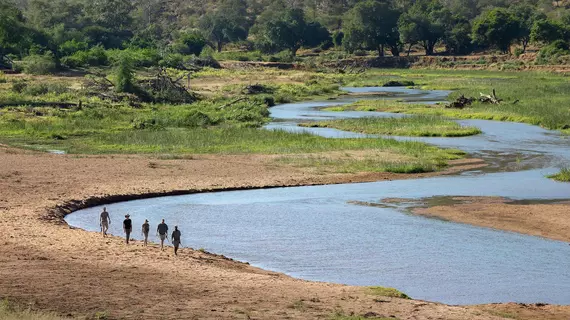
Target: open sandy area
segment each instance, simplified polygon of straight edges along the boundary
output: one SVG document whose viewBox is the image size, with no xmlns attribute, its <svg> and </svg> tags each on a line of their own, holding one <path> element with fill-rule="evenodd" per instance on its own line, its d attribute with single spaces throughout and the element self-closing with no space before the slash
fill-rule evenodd
<svg viewBox="0 0 570 320">
<path fill-rule="evenodd" d="M 96 313 L 107 314 L 109 319 L 328 319 L 335 311 L 347 314 L 392 317 L 403 319 L 503 319 L 507 316 L 522 319 L 570 319 L 570 307 L 538 305 L 505 304 L 464 307 L 370 295 L 366 288 L 305 281 L 252 267 L 223 257 L 184 248 L 177 258 L 169 251 L 161 252 L 155 245 L 145 248 L 139 242 L 126 246 L 120 238 L 102 238 L 100 234 L 71 228 L 61 219 L 70 210 L 111 200 L 132 199 L 140 196 L 184 193 L 207 190 L 334 183 L 417 177 L 422 175 L 368 174 L 318 174 L 302 169 L 278 164 L 261 155 L 225 156 L 195 156 L 190 159 L 164 160 L 141 156 L 89 156 L 53 155 L 0 147 L 0 297 L 37 309 L 55 311 L 63 315 L 95 317 Z M 456 163 L 450 171 L 465 169 L 478 163 Z"/>
</svg>

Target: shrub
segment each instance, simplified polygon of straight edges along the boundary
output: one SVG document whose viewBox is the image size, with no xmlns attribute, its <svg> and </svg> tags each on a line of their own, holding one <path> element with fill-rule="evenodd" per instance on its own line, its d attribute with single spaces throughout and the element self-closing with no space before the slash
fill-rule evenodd
<svg viewBox="0 0 570 320">
<path fill-rule="evenodd" d="M 206 39 L 197 31 L 187 32 L 181 33 L 175 43 L 176 52 L 181 54 L 188 55 L 192 54 L 198 56 L 199 56 L 207 43 Z"/>
<path fill-rule="evenodd" d="M 356 56 L 367 56 L 368 54 L 368 52 L 364 50 L 355 50 L 353 54 Z"/>
<path fill-rule="evenodd" d="M 25 57 L 21 63 L 20 61 L 17 65 L 24 72 L 30 74 L 41 75 L 50 74 L 56 71 L 57 67 L 52 53 L 46 53 L 48 54 L 40 55 L 36 54 Z"/>
<path fill-rule="evenodd" d="M 184 57 L 182 54 L 178 53 L 172 53 L 164 56 L 164 58 L 159 62 L 159 66 L 164 67 L 180 69 L 184 69 Z"/>
<path fill-rule="evenodd" d="M 290 51 L 286 50 L 284 51 L 282 51 L 276 54 L 271 56 L 269 59 L 270 62 L 277 62 L 290 63 L 294 61 L 294 58 Z"/>
<path fill-rule="evenodd" d="M 202 57 L 202 56 L 198 57 L 194 56 L 190 56 L 185 60 L 185 64 L 186 63 L 192 64 L 201 67 L 208 67 L 218 69 L 222 68 L 218 61 L 211 56 Z"/>
<path fill-rule="evenodd" d="M 215 123 L 209 115 L 201 111 L 197 110 L 191 110 L 186 117 L 185 117 L 183 122 L 184 126 L 193 128 L 200 127 L 205 127 L 213 125 L 217 124 Z"/>
<path fill-rule="evenodd" d="M 101 66 L 109 64 L 109 60 L 106 52 L 103 47 L 97 46 L 85 51 L 76 51 L 73 55 L 66 57 L 62 58 L 62 64 L 70 68 L 74 68 L 92 66 Z"/>
<path fill-rule="evenodd" d="M 569 44 L 565 41 L 561 40 L 558 40 L 541 49 L 538 55 L 537 59 L 537 63 L 545 64 L 548 63 L 556 63 L 557 58 L 561 56 L 568 55 L 570 54 L 570 48 Z"/>
<path fill-rule="evenodd" d="M 127 48 L 129 49 L 121 50 L 115 49 L 111 50 L 107 50 L 107 52 L 109 59 L 113 64 L 117 64 L 121 60 L 123 55 L 127 55 L 131 62 L 133 67 L 137 68 L 142 67 L 149 67 L 158 66 L 162 59 L 160 55 L 156 49 L 150 48 Z"/>
<path fill-rule="evenodd" d="M 86 42 L 81 41 L 77 41 L 74 39 L 67 41 L 60 45 L 59 48 L 59 52 L 64 56 L 70 56 L 79 51 L 86 51 L 90 48 L 88 48 L 88 43 Z"/>
<path fill-rule="evenodd" d="M 123 55 L 117 65 L 115 73 L 116 73 L 116 77 L 115 90 L 120 93 L 126 92 L 129 93 L 135 93 L 134 74 L 133 65 L 131 60 L 129 56 Z"/>
<path fill-rule="evenodd" d="M 342 31 L 338 31 L 338 30 L 334 32 L 332 36 L 332 40 L 335 47 L 340 47 L 342 46 L 342 42 L 344 38 L 344 34 Z"/>
<path fill-rule="evenodd" d="M 16 93 L 22 93 L 27 86 L 27 83 L 23 81 L 16 81 L 12 83 L 12 88 L 11 90 Z"/>
</svg>

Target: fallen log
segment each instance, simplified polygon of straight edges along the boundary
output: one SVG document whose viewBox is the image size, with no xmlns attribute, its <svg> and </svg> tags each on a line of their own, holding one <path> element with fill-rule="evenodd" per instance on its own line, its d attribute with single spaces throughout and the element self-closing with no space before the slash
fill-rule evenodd
<svg viewBox="0 0 570 320">
<path fill-rule="evenodd" d="M 471 105 L 475 99 L 473 98 L 467 98 L 462 94 L 461 96 L 456 99 L 456 101 L 454 101 L 448 105 L 445 106 L 446 108 L 463 109 Z"/>
</svg>

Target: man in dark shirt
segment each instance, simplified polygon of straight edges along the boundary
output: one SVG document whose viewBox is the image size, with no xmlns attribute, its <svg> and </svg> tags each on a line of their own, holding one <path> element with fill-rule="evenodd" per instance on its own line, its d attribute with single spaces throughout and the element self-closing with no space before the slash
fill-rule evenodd
<svg viewBox="0 0 570 320">
<path fill-rule="evenodd" d="M 126 243 L 129 244 L 130 235 L 132 231 L 132 222 L 128 213 L 126 216 L 125 214 L 125 219 L 123 223 L 123 229 L 126 235 Z"/>
<path fill-rule="evenodd" d="M 150 230 L 150 226 L 148 220 L 145 219 L 145 221 L 143 225 L 142 226 L 142 232 L 144 239 L 144 246 L 147 246 L 149 232 Z"/>
<path fill-rule="evenodd" d="M 176 256 L 179 247 L 181 243 L 181 233 L 178 229 L 178 226 L 175 226 L 175 229 L 172 234 L 172 243 L 174 247 L 174 252 Z"/>
<path fill-rule="evenodd" d="M 161 243 L 161 250 L 163 250 L 163 244 L 165 239 L 167 239 L 168 235 L 168 227 L 163 218 L 162 221 L 158 226 L 157 229 Z"/>
</svg>

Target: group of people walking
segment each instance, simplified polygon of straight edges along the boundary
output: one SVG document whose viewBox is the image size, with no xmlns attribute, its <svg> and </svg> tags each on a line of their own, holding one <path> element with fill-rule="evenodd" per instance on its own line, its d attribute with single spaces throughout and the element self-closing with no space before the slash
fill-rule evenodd
<svg viewBox="0 0 570 320">
<path fill-rule="evenodd" d="M 103 237 L 107 237 L 107 232 L 111 223 L 111 218 L 105 206 L 100 215 L 100 226 Z M 161 222 L 157 227 L 157 234 L 159 237 L 161 246 L 161 250 L 164 250 L 164 241 L 168 239 L 168 226 L 163 218 Z M 181 243 L 181 232 L 176 225 L 171 235 L 171 239 L 174 249 L 174 253 L 176 256 Z M 123 223 L 123 230 L 126 236 L 126 244 L 129 244 L 133 226 L 129 214 L 126 214 Z M 148 237 L 150 230 L 150 226 L 149 221 L 145 219 L 145 221 L 142 225 L 141 231 L 144 238 L 144 246 L 147 246 L 148 242 Z"/>
</svg>

